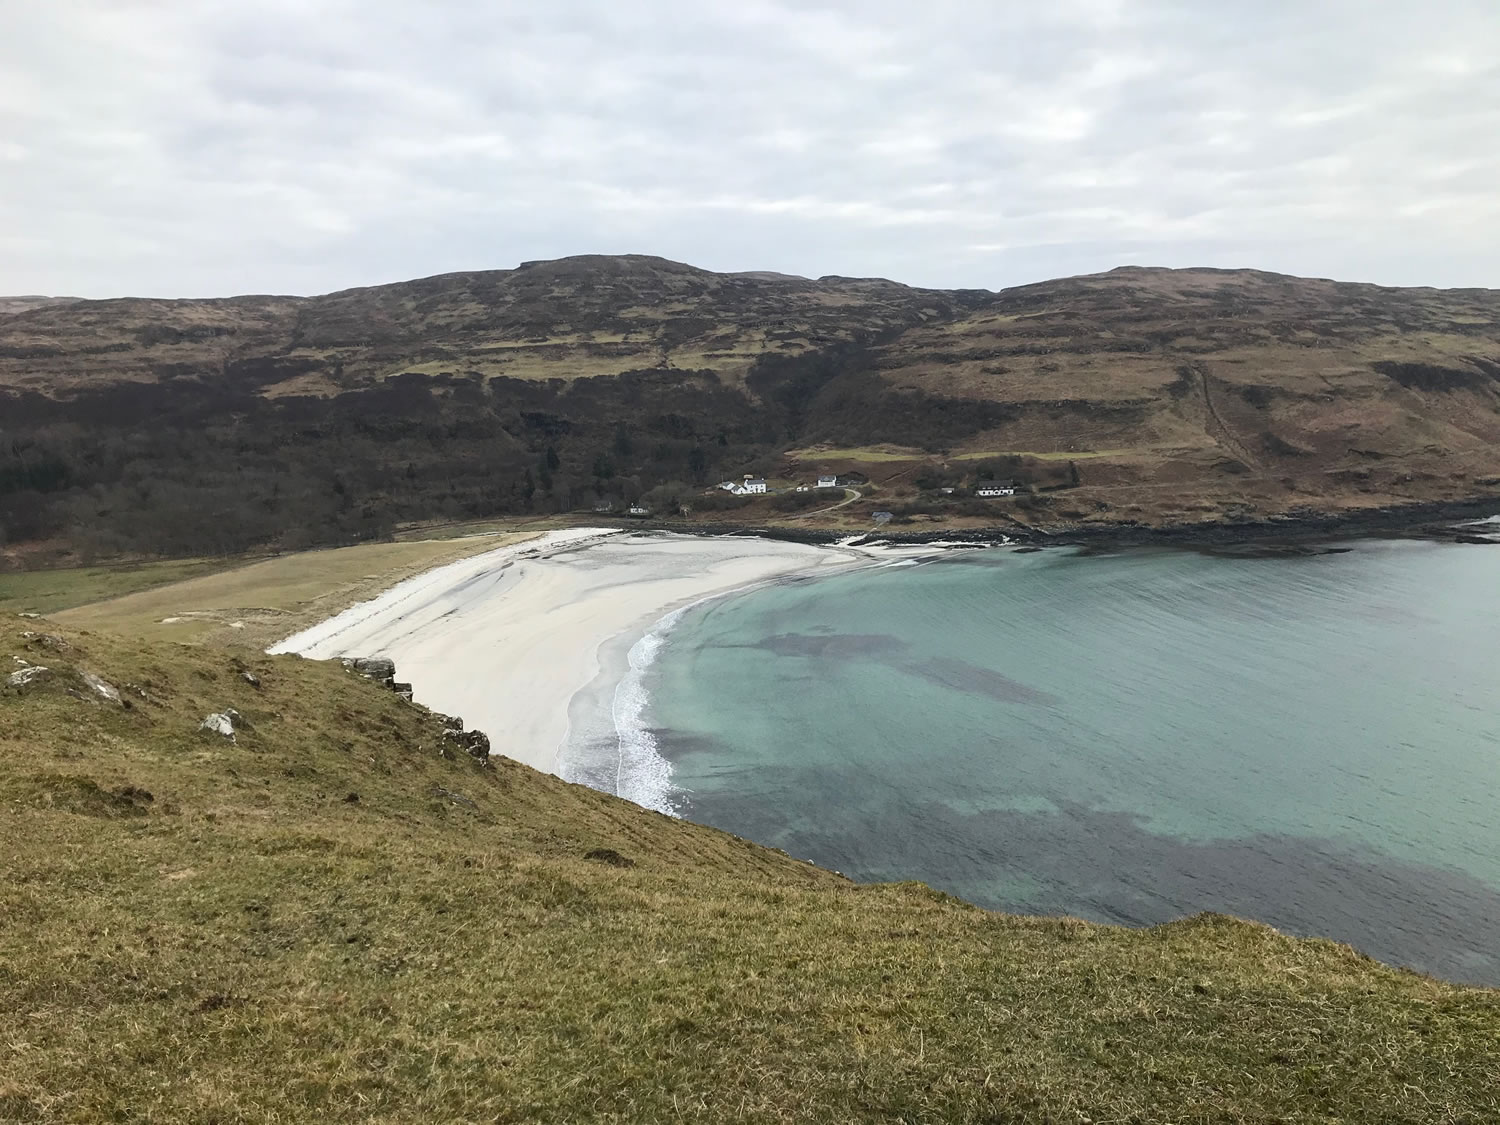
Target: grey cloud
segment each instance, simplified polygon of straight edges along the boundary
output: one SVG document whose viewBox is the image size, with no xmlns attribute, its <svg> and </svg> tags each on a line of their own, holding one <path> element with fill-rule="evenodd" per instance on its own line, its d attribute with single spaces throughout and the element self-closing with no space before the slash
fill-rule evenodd
<svg viewBox="0 0 1500 1125">
<path fill-rule="evenodd" d="M 579 252 L 651 251 L 711 268 L 884 275 L 919 284 L 995 287 L 1124 263 L 1241 265 L 1400 284 L 1498 284 L 1500 151 L 1500 8 L 1486 0 L 1433 0 L 1417 9 L 1395 0 L 1225 0 L 1057 0 L 1047 3 L 746 0 L 735 4 L 562 0 L 545 6 L 336 0 L 76 0 L 20 6 L 0 47 L 0 292 L 203 294 L 255 291 L 315 291 Z"/>
</svg>

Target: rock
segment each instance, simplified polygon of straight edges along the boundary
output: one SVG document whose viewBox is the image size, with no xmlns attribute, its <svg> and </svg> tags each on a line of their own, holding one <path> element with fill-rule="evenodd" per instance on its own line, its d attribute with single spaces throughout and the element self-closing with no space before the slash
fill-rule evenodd
<svg viewBox="0 0 1500 1125">
<path fill-rule="evenodd" d="M 413 698 L 413 686 L 409 683 L 392 682 L 391 687 L 393 691 L 407 702 L 411 702 Z"/>
<path fill-rule="evenodd" d="M 357 674 L 388 686 L 394 682 L 395 672 L 395 664 L 391 659 L 382 657 L 355 658 L 346 662 L 346 666 Z"/>
<path fill-rule="evenodd" d="M 215 733 L 235 741 L 235 729 L 231 713 L 223 712 L 209 714 L 200 724 L 199 729 Z"/>
<path fill-rule="evenodd" d="M 24 619 L 40 619 L 41 614 L 33 612 L 20 612 L 17 616 Z"/>
<path fill-rule="evenodd" d="M 462 718 L 455 716 L 445 716 L 439 716 L 442 720 L 445 731 L 462 731 L 464 726 Z"/>
<path fill-rule="evenodd" d="M 448 729 L 441 734 L 444 740 L 454 742 L 475 758 L 487 764 L 490 756 L 490 742 L 487 735 L 479 731 L 467 731 Z"/>
<path fill-rule="evenodd" d="M 55 652 L 61 652 L 69 650 L 72 646 L 61 637 L 53 634 L 45 634 L 25 629 L 21 634 L 22 638 L 32 643 Z"/>
<path fill-rule="evenodd" d="M 250 671 L 243 671 L 240 678 L 253 687 L 258 689 L 261 685 L 261 680 Z"/>
<path fill-rule="evenodd" d="M 6 681 L 8 686 L 19 688 L 25 687 L 35 682 L 49 678 L 51 674 L 50 669 L 41 666 L 29 665 L 10 674 Z"/>
<path fill-rule="evenodd" d="M 108 701 L 117 704 L 122 702 L 120 692 L 112 685 L 100 677 L 88 671 L 81 671 L 80 674 L 86 685 L 96 694 Z"/>
</svg>

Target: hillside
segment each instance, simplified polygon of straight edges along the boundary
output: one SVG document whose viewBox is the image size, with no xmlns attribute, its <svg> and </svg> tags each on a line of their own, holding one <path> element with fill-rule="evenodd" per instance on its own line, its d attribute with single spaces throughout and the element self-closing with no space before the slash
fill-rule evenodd
<svg viewBox="0 0 1500 1125">
<path fill-rule="evenodd" d="M 242 650 L 125 641 L 4 615 L 0 632 L 0 842 L 0 1120 L 179 1120 L 1226 1121 L 1486 1121 L 1499 1115 L 1500 996 L 1386 968 L 1332 942 L 1293 940 L 1256 925 L 1207 915 L 1146 931 L 989 914 L 915 884 L 864 886 L 721 833 L 667 818 L 499 759 L 487 770 L 442 736 L 441 719 L 338 667 Z M 198 729 L 205 715 L 235 708 L 235 738 Z"/>
<path fill-rule="evenodd" d="M 1393 289 L 1244 271 L 1127 269 L 993 292 L 920 290 L 877 279 L 714 273 L 657 258 L 587 256 L 308 297 L 78 301 L 0 313 L 0 544 L 29 558 L 226 552 L 380 537 L 402 522 L 616 508 L 646 498 L 654 513 L 697 520 L 775 522 L 785 513 L 768 500 L 733 516 L 705 489 L 724 477 L 754 472 L 793 484 L 822 472 L 861 473 L 874 485 L 859 503 L 804 527 L 867 528 L 874 508 L 893 510 L 899 522 L 949 526 L 1194 525 L 1500 496 L 1500 292 Z M 1024 486 L 1015 501 L 979 503 L 969 495 L 977 481 L 998 477 Z"/>
</svg>

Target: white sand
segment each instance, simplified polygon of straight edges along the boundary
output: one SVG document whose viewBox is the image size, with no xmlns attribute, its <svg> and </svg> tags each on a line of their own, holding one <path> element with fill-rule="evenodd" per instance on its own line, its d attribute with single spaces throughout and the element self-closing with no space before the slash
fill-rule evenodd
<svg viewBox="0 0 1500 1125">
<path fill-rule="evenodd" d="M 398 679 L 413 683 L 415 699 L 437 711 L 462 717 L 469 727 L 487 732 L 494 752 L 555 773 L 569 732 L 569 701 L 600 674 L 600 648 L 612 640 L 644 632 L 668 612 L 708 597 L 782 576 L 851 564 L 860 557 L 852 552 L 760 539 L 612 533 L 604 528 L 561 531 L 428 572 L 271 648 L 272 653 L 296 652 L 308 657 L 387 656 L 395 661 Z"/>
</svg>

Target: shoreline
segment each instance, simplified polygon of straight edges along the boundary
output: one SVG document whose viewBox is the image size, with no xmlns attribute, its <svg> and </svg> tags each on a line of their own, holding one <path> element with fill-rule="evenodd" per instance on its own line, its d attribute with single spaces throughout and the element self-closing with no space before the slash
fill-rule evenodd
<svg viewBox="0 0 1500 1125">
<path fill-rule="evenodd" d="M 267 651 L 323 659 L 352 656 L 387 656 L 395 662 L 397 678 L 412 683 L 415 701 L 464 722 L 489 736 L 492 751 L 544 771 L 592 784 L 604 780 L 577 759 L 578 745 L 614 738 L 610 749 L 619 757 L 618 731 L 601 729 L 599 701 L 606 688 L 611 694 L 606 713 L 613 727 L 614 697 L 621 679 L 620 659 L 664 620 L 702 602 L 780 580 L 839 570 L 878 560 L 878 554 L 750 537 L 706 538 L 596 527 L 559 530 L 420 575 L 313 627 L 275 643 Z M 624 786 L 595 784 L 609 792 Z"/>
<path fill-rule="evenodd" d="M 1461 541 L 1462 530 L 1451 525 L 1500 516 L 1500 495 L 1459 501 L 1437 501 L 1339 511 L 1307 511 L 1229 523 L 1187 523 L 1156 526 L 1130 523 L 1071 524 L 1029 528 L 1015 522 L 979 528 L 937 528 L 918 532 L 888 525 L 863 530 L 806 528 L 777 525 L 718 523 L 693 525 L 620 520 L 615 526 L 698 536 L 759 537 L 817 545 L 836 545 L 856 539 L 861 545 L 928 546 L 950 543 L 959 546 L 1076 546 L 1103 549 L 1155 546 L 1190 549 L 1301 544 L 1372 538 L 1416 538 Z"/>
</svg>

